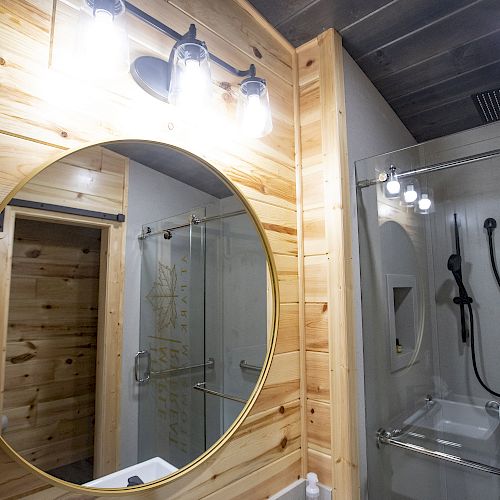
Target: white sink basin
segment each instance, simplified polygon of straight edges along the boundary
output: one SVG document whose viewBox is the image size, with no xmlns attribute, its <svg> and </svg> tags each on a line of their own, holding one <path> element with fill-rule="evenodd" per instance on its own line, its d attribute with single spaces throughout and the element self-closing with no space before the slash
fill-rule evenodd
<svg viewBox="0 0 500 500">
<path fill-rule="evenodd" d="M 412 425 L 424 429 L 436 431 L 450 437 L 460 437 L 483 441 L 488 440 L 498 427 L 500 420 L 498 416 L 490 416 L 486 411 L 484 405 L 477 405 L 466 403 L 440 399 L 434 399 L 434 405 L 429 411 L 419 410 L 406 420 L 403 425 Z"/>
<path fill-rule="evenodd" d="M 83 486 L 98 488 L 122 488 L 127 487 L 129 478 L 133 476 L 137 476 L 145 483 L 151 482 L 163 478 L 179 469 L 159 457 L 155 457 L 148 460 L 107 475 L 84 484 Z"/>
</svg>

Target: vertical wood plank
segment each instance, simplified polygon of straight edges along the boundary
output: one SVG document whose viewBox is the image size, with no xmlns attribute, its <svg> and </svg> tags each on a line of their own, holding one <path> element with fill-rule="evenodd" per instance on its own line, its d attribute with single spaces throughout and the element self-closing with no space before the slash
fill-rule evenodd
<svg viewBox="0 0 500 500">
<path fill-rule="evenodd" d="M 333 484 L 336 497 L 353 499 L 359 498 L 358 455 L 357 446 L 355 372 L 354 320 L 353 301 L 349 174 L 347 151 L 347 141 L 342 43 L 340 35 L 331 29 L 318 37 L 320 60 L 320 90 L 322 133 L 322 149 L 325 165 L 325 217 L 328 252 L 328 265 L 327 269 L 328 283 L 330 355 L 330 371 L 331 391 L 334 396 L 332 404 L 332 424 Z"/>
</svg>

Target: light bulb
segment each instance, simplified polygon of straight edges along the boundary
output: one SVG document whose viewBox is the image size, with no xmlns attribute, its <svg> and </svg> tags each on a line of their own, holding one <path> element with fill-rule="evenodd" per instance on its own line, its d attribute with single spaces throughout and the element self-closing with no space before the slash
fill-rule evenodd
<svg viewBox="0 0 500 500">
<path fill-rule="evenodd" d="M 94 14 L 94 21 L 96 25 L 104 28 L 109 27 L 113 22 L 113 13 L 107 10 L 103 9 L 98 9 Z"/>
<path fill-rule="evenodd" d="M 387 174 L 387 178 L 385 186 L 386 196 L 389 198 L 394 198 L 398 196 L 400 192 L 401 188 L 400 182 L 398 181 L 396 173 L 396 167 L 392 164 L 389 169 L 389 173 Z"/>
<path fill-rule="evenodd" d="M 409 184 L 406 188 L 404 192 L 404 201 L 409 204 L 411 204 L 415 202 L 418 196 L 413 184 Z"/>
<path fill-rule="evenodd" d="M 186 42 L 176 47 L 173 62 L 169 91 L 169 102 L 181 108 L 181 112 L 196 116 L 198 118 L 205 108 L 207 108 L 211 101 L 211 79 L 208 50 L 200 42 L 195 41 L 191 42 Z"/>
<path fill-rule="evenodd" d="M 389 194 L 394 195 L 395 195 L 399 194 L 400 190 L 400 184 L 398 180 L 395 179 L 387 181 L 386 188 Z"/>
<path fill-rule="evenodd" d="M 431 200 L 429 199 L 428 194 L 422 193 L 420 200 L 418 202 L 418 208 L 423 211 L 428 211 L 430 208 L 432 204 Z"/>
<path fill-rule="evenodd" d="M 93 0 L 84 0 L 84 6 L 81 10 L 77 37 L 77 56 L 75 60 L 76 69 L 83 78 L 93 80 L 107 78 L 122 74 L 129 70 L 129 48 L 125 16 L 125 6 L 121 0 L 116 0 L 105 2 Z"/>
<path fill-rule="evenodd" d="M 264 129 L 266 124 L 267 116 L 265 108 L 260 104 L 260 95 L 249 95 L 246 109 L 242 125 L 247 136 L 254 137 L 259 137 Z"/>
<path fill-rule="evenodd" d="M 272 119 L 266 81 L 255 76 L 251 76 L 243 81 L 240 87 L 238 103 L 238 117 L 241 129 L 244 135 L 251 138 L 259 138 L 264 136 L 271 132 L 272 128 Z"/>
</svg>

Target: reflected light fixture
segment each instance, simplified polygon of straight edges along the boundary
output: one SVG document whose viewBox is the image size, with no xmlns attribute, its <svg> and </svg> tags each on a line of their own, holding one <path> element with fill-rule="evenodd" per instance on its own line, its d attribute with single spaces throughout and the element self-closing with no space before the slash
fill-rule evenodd
<svg viewBox="0 0 500 500">
<path fill-rule="evenodd" d="M 403 194 L 404 202 L 409 205 L 413 204 L 417 199 L 418 195 L 416 190 L 414 184 L 411 183 L 406 186 Z"/>
<path fill-rule="evenodd" d="M 123 0 L 82 0 L 80 12 L 77 39 L 77 65 L 84 72 L 86 77 L 95 78 L 108 77 L 127 72 L 129 68 L 129 46 L 125 20 L 126 7 Z"/>
<path fill-rule="evenodd" d="M 385 196 L 389 199 L 398 198 L 401 190 L 401 186 L 399 180 L 397 179 L 396 168 L 394 165 L 391 165 L 384 184 L 384 192 Z"/>
<path fill-rule="evenodd" d="M 427 193 L 422 193 L 420 198 L 418 202 L 418 207 L 420 211 L 424 212 L 428 212 L 432 205 L 432 202 Z"/>
</svg>

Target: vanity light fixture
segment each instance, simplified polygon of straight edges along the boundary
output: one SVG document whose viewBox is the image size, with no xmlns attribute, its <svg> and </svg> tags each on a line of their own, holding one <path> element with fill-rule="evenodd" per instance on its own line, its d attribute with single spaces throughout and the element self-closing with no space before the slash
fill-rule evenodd
<svg viewBox="0 0 500 500">
<path fill-rule="evenodd" d="M 169 65 L 170 72 L 169 91 L 168 99 L 170 103 L 179 107 L 185 112 L 192 114 L 198 112 L 209 103 L 211 96 L 211 85 L 210 58 L 208 50 L 205 43 L 196 39 L 196 27 L 192 24 L 188 32 L 174 47 L 171 53 Z"/>
<path fill-rule="evenodd" d="M 413 181 L 405 186 L 403 197 L 404 203 L 407 205 L 412 206 L 417 199 L 418 198 L 418 194 L 415 188 Z"/>
<path fill-rule="evenodd" d="M 400 183 L 397 177 L 396 171 L 396 167 L 393 165 L 391 165 L 384 184 L 384 193 L 386 198 L 390 199 L 399 198 L 401 187 Z"/>
<path fill-rule="evenodd" d="M 84 72 L 86 77 L 97 78 L 110 77 L 120 73 L 126 73 L 130 67 L 129 46 L 125 18 L 126 7 L 123 0 L 82 0 L 79 19 L 77 42 L 77 59 L 78 69 Z"/>
<path fill-rule="evenodd" d="M 124 0 L 126 11 L 176 42 L 167 61 L 156 57 L 148 56 L 138 57 L 132 64 L 130 69 L 132 77 L 140 87 L 155 98 L 171 103 L 190 114 L 199 113 L 200 109 L 209 105 L 211 90 L 210 64 L 213 63 L 235 76 L 242 79 L 238 99 L 238 120 L 244 134 L 253 137 L 262 137 L 272 131 L 272 117 L 266 80 L 256 77 L 256 68 L 252 63 L 247 70 L 239 70 L 210 52 L 204 42 L 197 39 L 195 25 L 191 24 L 187 33 L 182 35 L 130 3 Z"/>
<path fill-rule="evenodd" d="M 241 84 L 238 100 L 238 117 L 241 129 L 246 136 L 254 138 L 260 138 L 270 133 L 272 129 L 272 119 L 266 81 L 253 75 L 244 80 Z"/>
<path fill-rule="evenodd" d="M 432 205 L 432 202 L 427 193 L 422 193 L 421 197 L 418 202 L 418 209 L 423 213 L 428 213 Z"/>
</svg>

